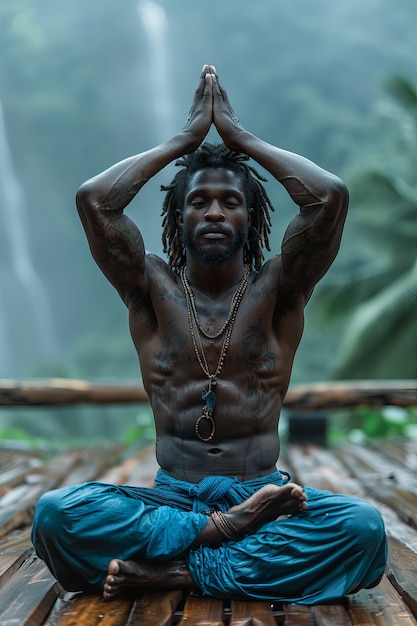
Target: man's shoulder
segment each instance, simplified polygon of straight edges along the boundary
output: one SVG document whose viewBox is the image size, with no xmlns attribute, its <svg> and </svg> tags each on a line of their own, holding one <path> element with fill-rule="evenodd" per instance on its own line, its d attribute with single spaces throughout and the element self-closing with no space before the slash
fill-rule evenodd
<svg viewBox="0 0 417 626">
<path fill-rule="evenodd" d="M 173 279 L 175 279 L 176 274 L 167 262 L 158 255 L 148 251 L 146 251 L 145 257 L 146 269 L 149 274 L 155 276 L 163 275 L 168 276 Z"/>
<path fill-rule="evenodd" d="M 281 258 L 281 254 L 276 254 L 264 262 L 260 269 L 256 272 L 254 282 L 261 282 L 266 281 L 276 285 L 278 284 L 280 278 L 282 263 Z"/>
</svg>

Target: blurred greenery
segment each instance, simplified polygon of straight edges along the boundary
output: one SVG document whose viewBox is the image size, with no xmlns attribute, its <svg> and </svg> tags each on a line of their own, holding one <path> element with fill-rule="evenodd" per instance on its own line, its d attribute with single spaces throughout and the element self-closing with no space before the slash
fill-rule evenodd
<svg viewBox="0 0 417 626">
<path fill-rule="evenodd" d="M 74 206 L 74 194 L 80 183 L 117 160 L 148 148 L 183 126 L 202 64 L 215 63 L 242 124 L 265 140 L 306 156 L 345 179 L 351 191 L 351 211 L 339 256 L 308 305 L 304 338 L 294 365 L 293 384 L 339 377 L 358 378 L 417 377 L 417 333 L 415 321 L 416 285 L 416 74 L 417 40 L 415 33 L 417 6 L 414 0 L 376 0 L 336 3 L 332 0 L 296 0 L 293 4 L 266 0 L 253 3 L 211 1 L 209 10 L 196 0 L 158 0 L 158 4 L 136 0 L 2 0 L 0 7 L 0 91 L 10 156 L 23 196 L 22 221 L 32 264 L 43 283 L 51 316 L 49 339 L 41 333 L 31 300 L 14 273 L 8 204 L 0 191 L 0 378 L 61 376 L 140 381 L 137 359 L 130 339 L 124 305 L 93 263 Z M 58 423 L 65 438 L 80 433 L 120 438 L 136 431 L 137 407 L 105 409 L 54 412 L 29 412 L 19 420 L 16 412 L 0 411 L 0 430 L 18 423 L 46 437 Z M 147 248 L 161 255 L 160 183 L 171 179 L 169 168 L 147 186 L 128 210 L 143 232 Z M 279 185 L 268 182 L 268 192 L 278 211 L 273 215 L 272 251 L 277 253 L 285 226 L 295 209 Z M 143 17 L 144 11 L 158 17 L 159 39 Z"/>
<path fill-rule="evenodd" d="M 328 434 L 330 443 L 348 439 L 353 442 L 362 442 L 366 439 L 378 438 L 393 439 L 404 437 L 417 439 L 417 407 L 405 408 L 395 406 L 373 407 L 360 406 L 353 410 L 336 412 L 332 415 L 329 421 L 329 430 Z"/>
</svg>

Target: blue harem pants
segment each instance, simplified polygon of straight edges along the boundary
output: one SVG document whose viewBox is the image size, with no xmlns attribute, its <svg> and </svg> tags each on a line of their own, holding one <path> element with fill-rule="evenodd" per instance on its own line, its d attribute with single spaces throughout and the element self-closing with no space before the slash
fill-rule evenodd
<svg viewBox="0 0 417 626">
<path fill-rule="evenodd" d="M 43 495 L 37 504 L 32 532 L 32 540 L 38 554 L 65 589 L 75 591 L 104 585 L 110 559 L 145 559 L 168 560 L 184 556 L 194 581 L 204 594 L 220 598 L 237 599 L 248 598 L 305 604 L 323 603 L 378 584 L 384 572 L 387 554 L 386 537 L 382 518 L 375 507 L 361 499 L 305 487 L 308 509 L 290 517 L 283 517 L 262 526 L 254 533 L 237 542 L 228 542 L 216 547 L 204 545 L 192 550 L 188 549 L 208 521 L 204 510 L 216 508 L 224 511 L 246 499 L 265 484 L 284 485 L 290 477 L 285 473 L 280 472 L 245 482 L 221 476 L 207 477 L 197 484 L 176 480 L 160 469 L 155 478 L 155 489 L 90 482 L 51 491 Z"/>
</svg>

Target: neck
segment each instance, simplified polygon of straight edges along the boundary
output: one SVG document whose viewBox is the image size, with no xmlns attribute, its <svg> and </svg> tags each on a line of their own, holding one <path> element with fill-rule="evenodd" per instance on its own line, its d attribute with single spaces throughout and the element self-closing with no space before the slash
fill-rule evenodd
<svg viewBox="0 0 417 626">
<path fill-rule="evenodd" d="M 210 268 L 204 267 L 190 259 L 190 261 L 187 260 L 187 277 L 192 287 L 211 294 L 212 295 L 220 295 L 226 291 L 237 285 L 242 278 L 244 271 L 244 267 L 243 256 L 238 259 L 232 259 L 223 265 L 218 267 Z"/>
</svg>

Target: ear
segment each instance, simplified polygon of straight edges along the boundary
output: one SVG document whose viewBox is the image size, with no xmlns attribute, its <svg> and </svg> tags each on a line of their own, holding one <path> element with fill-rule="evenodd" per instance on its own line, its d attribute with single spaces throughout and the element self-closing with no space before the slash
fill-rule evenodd
<svg viewBox="0 0 417 626">
<path fill-rule="evenodd" d="M 176 222 L 178 226 L 181 226 L 183 223 L 183 217 L 182 210 L 181 212 L 178 208 L 175 212 Z"/>
<path fill-rule="evenodd" d="M 253 220 L 254 214 L 254 210 L 252 207 L 248 209 L 248 224 L 251 225 Z"/>
</svg>

